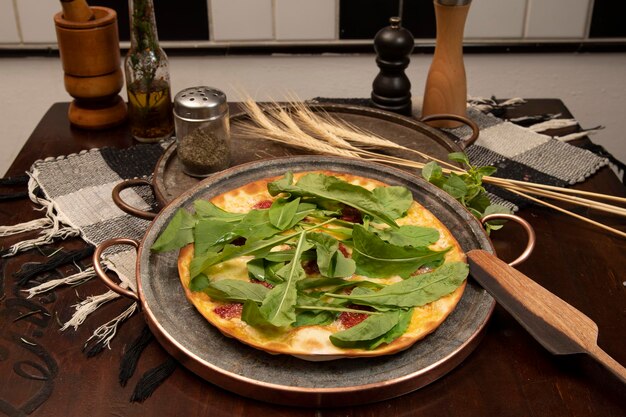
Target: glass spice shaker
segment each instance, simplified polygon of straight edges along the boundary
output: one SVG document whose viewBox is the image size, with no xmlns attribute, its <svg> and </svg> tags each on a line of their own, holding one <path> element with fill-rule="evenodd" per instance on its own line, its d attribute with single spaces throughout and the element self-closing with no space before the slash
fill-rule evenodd
<svg viewBox="0 0 626 417">
<path fill-rule="evenodd" d="M 230 138 L 229 111 L 226 96 L 222 91 L 211 87 L 202 86 L 188 88 L 181 91 L 174 97 L 174 109 L 175 129 L 177 140 L 177 155 L 183 166 L 183 171 L 190 176 L 199 177 L 205 177 L 213 173 L 227 168 L 230 163 Z"/>
</svg>

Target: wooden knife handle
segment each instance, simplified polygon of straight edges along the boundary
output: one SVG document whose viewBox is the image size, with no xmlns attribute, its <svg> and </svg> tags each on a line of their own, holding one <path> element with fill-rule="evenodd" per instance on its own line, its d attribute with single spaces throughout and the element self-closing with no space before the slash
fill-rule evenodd
<svg viewBox="0 0 626 417">
<path fill-rule="evenodd" d="M 594 348 L 588 349 L 587 353 L 615 375 L 624 383 L 626 384 L 626 368 L 624 367 L 609 355 L 596 345 Z"/>
<path fill-rule="evenodd" d="M 626 369 L 601 349 L 597 344 L 598 328 L 595 322 L 578 310 L 541 286 L 528 277 L 486 251 L 480 250 L 471 250 L 467 254 L 471 276 L 497 300 L 537 341 L 554 354 L 587 353 L 613 373 L 622 381 L 626 383 Z"/>
</svg>

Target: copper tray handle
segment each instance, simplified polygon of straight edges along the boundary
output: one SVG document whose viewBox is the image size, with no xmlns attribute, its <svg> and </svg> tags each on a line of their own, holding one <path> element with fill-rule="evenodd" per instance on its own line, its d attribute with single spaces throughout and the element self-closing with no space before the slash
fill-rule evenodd
<svg viewBox="0 0 626 417">
<path fill-rule="evenodd" d="M 153 184 L 149 180 L 143 179 L 128 179 L 130 180 L 125 180 L 115 186 L 112 191 L 112 197 L 115 204 L 123 211 L 129 214 L 143 219 L 150 220 L 154 219 L 157 214 L 155 213 L 138 209 L 124 202 L 120 194 L 122 190 L 130 187 L 147 185 L 153 188 Z"/>
<path fill-rule="evenodd" d="M 536 236 L 533 228 L 527 221 L 520 217 L 512 214 L 499 213 L 495 213 L 483 217 L 480 221 L 483 225 L 490 220 L 503 219 L 514 221 L 523 227 L 527 235 L 527 243 L 526 247 L 519 257 L 508 264 L 510 266 L 516 266 L 528 259 L 534 249 L 536 241 Z"/>
<path fill-rule="evenodd" d="M 105 241 L 97 246 L 92 257 L 93 266 L 97 276 L 103 281 L 103 283 L 113 291 L 121 295 L 136 301 L 140 301 L 138 295 L 129 289 L 123 288 L 111 279 L 106 273 L 100 262 L 100 258 L 103 251 L 109 247 L 120 244 L 134 246 L 137 250 L 139 247 L 139 243 L 137 240 L 126 238 L 114 238 Z"/>
<path fill-rule="evenodd" d="M 447 120 L 452 120 L 460 122 L 466 125 L 472 129 L 472 135 L 468 139 L 458 142 L 458 144 L 462 150 L 464 150 L 471 145 L 478 139 L 480 131 L 478 126 L 475 122 L 468 118 L 459 115 L 449 114 L 435 114 L 431 115 L 425 116 L 419 120 L 425 123 L 430 121 Z"/>
</svg>

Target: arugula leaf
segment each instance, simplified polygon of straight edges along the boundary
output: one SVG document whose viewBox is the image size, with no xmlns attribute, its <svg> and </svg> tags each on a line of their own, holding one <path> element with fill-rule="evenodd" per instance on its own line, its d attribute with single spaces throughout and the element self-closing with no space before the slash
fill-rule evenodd
<svg viewBox="0 0 626 417">
<path fill-rule="evenodd" d="M 358 288 L 361 287 L 377 289 L 384 287 L 385 286 L 368 280 L 347 280 L 340 278 L 308 278 L 298 282 L 297 287 L 299 291 L 303 291 L 316 288 L 329 287 L 333 289 L 329 289 L 325 292 L 335 292 L 340 289 L 352 287 Z"/>
<path fill-rule="evenodd" d="M 297 296 L 296 282 L 307 277 L 300 261 L 300 257 L 306 238 L 306 232 L 300 234 L 293 260 L 276 273 L 285 281 L 272 288 L 268 293 L 259 309 L 259 311 L 265 320 L 270 324 L 277 327 L 289 325 L 296 321 L 295 307 Z"/>
<path fill-rule="evenodd" d="M 241 256 L 266 257 L 270 252 L 272 248 L 280 244 L 285 243 L 293 238 L 311 230 L 317 229 L 333 222 L 334 219 L 311 226 L 303 231 L 283 235 L 275 236 L 263 240 L 247 241 L 243 246 L 225 245 L 221 252 L 209 252 L 194 256 L 190 264 L 190 274 L 192 278 L 211 266 Z"/>
<path fill-rule="evenodd" d="M 468 265 L 462 262 L 451 262 L 443 265 L 429 273 L 417 275 L 391 285 L 387 286 L 376 292 L 353 291 L 350 295 L 326 293 L 329 297 L 347 300 L 356 304 L 368 305 L 374 307 L 384 307 L 405 308 L 418 307 L 429 303 L 449 294 L 459 287 L 467 277 L 469 270 Z"/>
<path fill-rule="evenodd" d="M 300 178 L 296 185 L 292 185 L 292 175 L 287 175 L 283 178 L 277 181 L 268 184 L 268 191 L 274 196 L 282 193 L 286 193 L 292 196 L 307 197 L 342 203 L 357 209 L 364 213 L 376 218 L 393 227 L 397 227 L 394 218 L 394 211 L 388 209 L 381 204 L 376 196 L 370 191 L 362 187 L 354 185 L 335 177 L 321 174 L 308 174 Z"/>
<path fill-rule="evenodd" d="M 353 259 L 346 258 L 339 249 L 339 244 L 338 240 L 324 233 L 312 233 L 308 235 L 308 240 L 315 244 L 317 257 L 317 264 L 321 274 L 326 277 L 333 278 L 349 277 L 353 275 L 356 269 L 356 265 Z"/>
<path fill-rule="evenodd" d="M 194 241 L 194 236 L 193 232 L 196 222 L 196 218 L 184 209 L 180 208 L 175 214 L 169 223 L 151 247 L 151 250 L 155 252 L 162 252 L 181 248 Z"/>
<path fill-rule="evenodd" d="M 258 304 L 251 300 L 246 300 L 243 304 L 241 320 L 254 327 L 262 327 L 271 326 L 271 325 L 261 312 Z"/>
<path fill-rule="evenodd" d="M 246 300 L 250 300 L 256 303 L 262 303 L 265 297 L 270 290 L 263 285 L 242 280 L 232 279 L 224 279 L 215 281 L 209 283 L 207 287 L 202 290 L 213 299 L 223 301 L 245 302 Z"/>
<path fill-rule="evenodd" d="M 333 311 L 323 310 L 319 309 L 320 306 L 327 305 L 318 299 L 302 293 L 298 293 L 296 309 L 296 320 L 291 326 L 297 327 L 307 325 L 325 325 L 333 322 L 337 313 Z M 304 310 L 297 307 L 301 305 L 313 306 L 317 309 L 314 310 Z M 299 284 L 306 280 L 297 282 Z"/>
<path fill-rule="evenodd" d="M 396 186 L 386 186 L 384 187 L 377 187 L 372 190 L 373 195 L 377 198 L 379 204 L 386 208 L 391 216 L 395 219 L 403 217 L 413 203 L 413 197 L 410 191 L 406 187 Z"/>
<path fill-rule="evenodd" d="M 269 210 L 269 220 L 272 225 L 280 230 L 285 230 L 292 226 L 292 221 L 296 214 L 300 201 L 300 197 L 292 201 L 282 198 L 277 198 L 272 204 Z"/>
<path fill-rule="evenodd" d="M 272 262 L 262 258 L 256 258 L 251 260 L 247 263 L 248 273 L 248 277 L 261 281 L 268 282 L 274 285 L 278 284 L 283 281 L 276 274 L 285 264 L 285 262 Z"/>
<path fill-rule="evenodd" d="M 304 310 L 296 312 L 296 319 L 292 326 L 295 327 L 317 325 L 321 326 L 331 324 L 335 319 L 336 313 L 331 311 L 323 310 Z"/>
<path fill-rule="evenodd" d="M 385 335 L 397 326 L 400 321 L 401 313 L 398 309 L 377 315 L 371 315 L 360 323 L 348 329 L 341 331 L 330 336 L 331 342 L 336 346 L 342 348 L 362 348 L 369 349 L 371 345 L 377 342 L 379 338 Z"/>
<path fill-rule="evenodd" d="M 249 278 L 253 278 L 262 281 L 266 281 L 266 269 L 265 260 L 262 258 L 256 258 L 247 262 L 246 266 L 248 271 Z"/>
<path fill-rule="evenodd" d="M 248 241 L 255 241 L 262 240 L 275 235 L 282 230 L 273 226 L 270 220 L 269 211 L 270 210 L 265 209 L 261 210 L 252 210 L 246 214 L 244 218 L 233 228 L 233 233 L 244 238 Z"/>
<path fill-rule="evenodd" d="M 190 264 L 190 274 L 192 278 L 213 265 L 241 256 L 253 256 L 262 257 L 268 254 L 273 247 L 286 242 L 298 234 L 298 232 L 283 236 L 277 236 L 264 240 L 248 242 L 242 246 L 229 245 L 225 245 L 221 252 L 209 252 L 202 254 L 196 254 Z"/>
<path fill-rule="evenodd" d="M 210 281 L 207 275 L 203 274 L 200 274 L 189 281 L 189 289 L 194 292 L 201 291 L 208 287 L 210 283 Z"/>
<path fill-rule="evenodd" d="M 434 228 L 409 225 L 404 225 L 395 230 L 390 228 L 380 230 L 374 229 L 375 233 L 384 240 L 394 245 L 399 246 L 424 247 L 432 244 L 438 241 L 440 236 L 438 230 Z"/>
<path fill-rule="evenodd" d="M 275 196 L 279 194 L 285 190 L 293 186 L 293 174 L 291 171 L 287 171 L 283 177 L 276 181 L 267 184 L 267 188 L 270 195 Z"/>
<path fill-rule="evenodd" d="M 221 220 L 205 219 L 200 219 L 196 225 L 194 231 L 194 251 L 198 253 L 203 253 L 208 251 L 212 247 L 216 245 L 222 245 L 230 241 L 236 237 L 232 232 L 234 228 L 233 224 Z M 219 246 L 218 250 L 222 248 Z"/>
<path fill-rule="evenodd" d="M 367 348 L 367 349 L 372 350 L 384 343 L 390 343 L 405 333 L 410 325 L 413 314 L 414 309 L 410 309 L 405 311 L 401 310 L 400 313 L 400 317 L 398 322 L 393 328 L 383 335 L 378 338 L 371 341 Z"/>
<path fill-rule="evenodd" d="M 236 222 L 241 220 L 245 215 L 240 213 L 231 213 L 221 209 L 210 202 L 205 200 L 195 200 L 194 205 L 195 211 L 197 216 L 201 218 L 213 219 L 231 222 Z"/>
<path fill-rule="evenodd" d="M 295 247 L 290 249 L 283 250 L 277 251 L 273 251 L 264 256 L 263 258 L 269 261 L 274 262 L 289 262 L 294 257 L 295 251 Z M 305 245 L 303 248 L 303 252 L 301 256 L 302 261 L 308 260 L 315 259 L 315 253 L 310 250 L 313 246 L 313 245 L 305 241 Z"/>
<path fill-rule="evenodd" d="M 374 233 L 367 231 L 362 225 L 355 225 L 353 232 L 353 249 L 352 256 L 356 264 L 356 273 L 375 278 L 387 277 L 397 275 L 405 278 L 424 265 L 438 265 L 442 263 L 444 256 L 448 249 L 441 251 L 434 251 L 424 247 L 417 248 L 397 246 L 384 241 Z"/>
</svg>

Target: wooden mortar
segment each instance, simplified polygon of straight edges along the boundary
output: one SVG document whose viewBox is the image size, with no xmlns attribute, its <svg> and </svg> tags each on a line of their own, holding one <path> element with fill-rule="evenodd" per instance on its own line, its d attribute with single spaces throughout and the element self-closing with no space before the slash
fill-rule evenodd
<svg viewBox="0 0 626 417">
<path fill-rule="evenodd" d="M 117 13 L 110 8 L 91 6 L 95 19 L 82 22 L 71 21 L 64 18 L 63 12 L 57 13 L 54 18 L 59 50 L 64 73 L 64 82 L 66 90 L 74 99 L 69 108 L 68 117 L 71 123 L 78 127 L 89 129 L 102 129 L 117 125 L 126 120 L 126 104 L 119 95 L 123 86 L 117 20 Z"/>
</svg>

